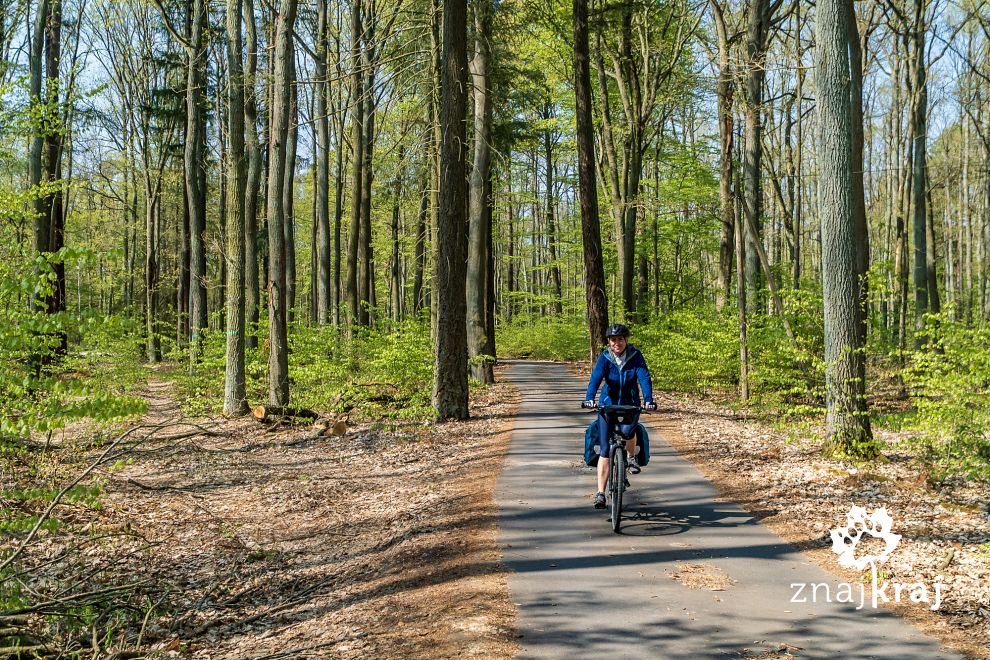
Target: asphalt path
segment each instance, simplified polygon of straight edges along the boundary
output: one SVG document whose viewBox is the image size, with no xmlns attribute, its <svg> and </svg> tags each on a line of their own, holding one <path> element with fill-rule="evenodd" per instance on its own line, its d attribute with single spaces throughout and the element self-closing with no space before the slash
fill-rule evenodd
<svg viewBox="0 0 990 660">
<path fill-rule="evenodd" d="M 518 609 L 519 658 L 669 658 L 775 657 L 854 658 L 957 658 L 888 610 L 871 607 L 871 588 L 866 588 L 864 606 L 859 610 L 859 585 L 854 585 L 853 603 L 838 603 L 840 582 L 781 540 L 736 504 L 720 501 L 713 485 L 670 447 L 656 431 L 651 431 L 651 462 L 640 475 L 631 476 L 621 535 L 611 532 L 607 512 L 591 507 L 596 475 L 582 461 L 584 430 L 594 416 L 580 410 L 586 384 L 575 379 L 562 364 L 512 361 L 506 377 L 519 388 L 522 398 L 497 493 L 502 561 L 510 571 L 509 592 Z M 704 586 L 706 574 L 725 588 L 716 591 Z M 800 594 L 794 584 L 819 585 L 812 600 L 809 586 Z M 703 585 L 688 586 L 699 575 Z"/>
</svg>

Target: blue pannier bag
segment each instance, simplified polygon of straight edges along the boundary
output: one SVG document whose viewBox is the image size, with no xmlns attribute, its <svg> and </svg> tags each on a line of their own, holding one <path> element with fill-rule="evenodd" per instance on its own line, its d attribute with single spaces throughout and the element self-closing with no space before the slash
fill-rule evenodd
<svg viewBox="0 0 990 660">
<path fill-rule="evenodd" d="M 587 466 L 597 466 L 599 456 L 598 437 L 599 439 L 598 422 L 598 418 L 587 427 L 585 436 L 584 459 Z M 649 437 L 646 428 L 641 424 L 637 424 L 636 430 L 639 465 L 644 466 L 648 465 L 650 459 L 649 444 Z"/>
</svg>

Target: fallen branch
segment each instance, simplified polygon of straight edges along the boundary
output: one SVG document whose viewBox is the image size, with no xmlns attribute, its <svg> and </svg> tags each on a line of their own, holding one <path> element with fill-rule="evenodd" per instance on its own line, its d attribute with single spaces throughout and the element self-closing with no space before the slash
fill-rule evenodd
<svg viewBox="0 0 990 660">
<path fill-rule="evenodd" d="M 136 431 L 142 428 L 147 428 L 143 425 L 138 425 L 126 431 L 116 438 L 104 451 L 101 455 L 73 480 L 58 492 L 48 507 L 39 517 L 36 523 L 28 535 L 14 551 L 0 563 L 0 574 L 19 556 L 35 537 L 45 521 L 56 507 L 60 504 L 63 497 L 84 479 L 103 462 L 120 443 Z"/>
<path fill-rule="evenodd" d="M 261 404 L 254 407 L 252 412 L 254 417 L 260 421 L 265 421 L 270 418 L 279 417 L 292 417 L 309 419 L 314 420 L 319 417 L 318 413 L 309 409 L 285 406 L 277 406 Z"/>
</svg>

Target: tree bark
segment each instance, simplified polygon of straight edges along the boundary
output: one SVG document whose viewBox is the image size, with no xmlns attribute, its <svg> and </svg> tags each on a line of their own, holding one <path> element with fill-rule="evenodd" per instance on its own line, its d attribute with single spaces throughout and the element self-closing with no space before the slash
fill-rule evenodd
<svg viewBox="0 0 990 660">
<path fill-rule="evenodd" d="M 733 111 L 734 97 L 734 73 L 731 66 L 728 33 L 722 8 L 718 0 L 709 0 L 714 15 L 718 42 L 719 66 L 719 77 L 717 85 L 718 110 L 720 137 L 720 180 L 719 184 L 721 225 L 719 248 L 719 264 L 716 288 L 716 309 L 721 312 L 725 307 L 730 291 L 734 235 L 734 224 L 735 212 L 732 186 L 733 178 L 733 150 L 734 120 Z"/>
<path fill-rule="evenodd" d="M 330 158 L 328 110 L 328 100 L 330 89 L 328 77 L 329 39 L 328 20 L 328 0 L 316 0 L 317 8 L 315 75 L 316 110 L 314 119 L 316 126 L 315 158 L 316 162 L 316 199 L 315 216 L 317 243 L 313 248 L 317 253 L 317 269 L 316 314 L 317 324 L 329 323 L 332 308 L 331 255 L 331 239 L 329 213 L 329 170 Z"/>
<path fill-rule="evenodd" d="M 227 86 L 229 127 L 228 131 L 227 240 L 226 361 L 224 403 L 224 413 L 228 415 L 244 415 L 247 411 L 245 368 L 245 306 L 244 301 L 245 283 L 244 260 L 246 227 L 244 213 L 246 185 L 244 94 L 244 80 L 242 56 L 242 0 L 227 0 L 226 30 L 227 34 L 228 82 Z"/>
<path fill-rule="evenodd" d="M 819 0 L 816 23 L 817 41 L 817 103 L 820 144 L 832 144 L 829 157 L 819 160 L 819 206 L 822 223 L 822 264 L 825 334 L 826 390 L 827 413 L 826 451 L 836 454 L 870 457 L 875 453 L 866 403 L 865 388 L 858 361 L 865 358 L 860 344 L 855 205 L 850 184 L 850 174 L 854 169 L 848 17 L 853 13 L 847 5 L 853 0 Z"/>
<path fill-rule="evenodd" d="M 208 321 L 206 275 L 205 237 L 206 223 L 206 129 L 205 100 L 207 56 L 207 0 L 192 0 L 192 12 L 187 74 L 186 109 L 187 113 L 184 162 L 185 186 L 188 192 L 190 264 L 189 297 L 190 353 L 189 371 L 193 372 L 199 359 L 199 347 L 202 331 L 206 329 Z"/>
<path fill-rule="evenodd" d="M 488 345 L 486 296 L 487 260 L 487 248 L 490 225 L 491 132 L 492 110 L 489 73 L 491 10 L 490 0 L 477 0 L 474 6 L 475 36 L 475 54 L 471 64 L 474 95 L 474 154 L 470 180 L 470 209 L 466 288 L 467 320 L 467 341 L 472 375 L 483 384 L 494 383 L 493 356 L 485 352 Z"/>
<path fill-rule="evenodd" d="M 435 247 L 437 315 L 435 342 L 436 348 L 433 394 L 432 398 L 438 419 L 466 419 L 468 415 L 466 300 L 464 286 L 466 271 L 466 212 L 467 192 L 466 169 L 467 159 L 465 122 L 467 105 L 467 0 L 447 0 L 443 5 L 443 24 L 441 84 L 440 203 Z"/>
<path fill-rule="evenodd" d="M 764 85 L 768 35 L 771 18 L 771 0 L 750 0 L 747 22 L 747 56 L 745 94 L 745 152 L 743 166 L 745 203 L 744 207 L 747 223 L 755 232 L 747 232 L 747 259 L 746 263 L 747 303 L 751 312 L 760 310 L 760 290 L 763 285 L 756 242 L 762 242 L 762 221 L 763 203 L 761 174 L 762 160 L 762 94 Z"/>
<path fill-rule="evenodd" d="M 359 254 L 361 243 L 361 212 L 363 191 L 364 139 L 364 93 L 363 86 L 364 78 L 361 65 L 362 0 L 353 0 L 351 18 L 351 97 L 353 110 L 351 147 L 353 160 L 352 166 L 351 197 L 351 222 L 348 243 L 346 293 L 349 305 L 349 322 L 351 326 L 360 324 L 359 280 Z"/>
<path fill-rule="evenodd" d="M 262 178 L 262 156 L 258 130 L 257 77 L 258 42 L 253 0 L 244 0 L 244 20 L 246 32 L 245 113 L 245 147 L 247 159 L 247 180 L 245 194 L 245 267 L 246 344 L 247 348 L 257 348 L 260 316 L 261 295 L 259 271 L 258 238 L 258 224 L 259 202 Z"/>
<path fill-rule="evenodd" d="M 269 404 L 280 406 L 287 406 L 289 399 L 287 325 L 286 250 L 284 240 L 285 209 L 283 204 L 286 170 L 295 166 L 295 162 L 287 162 L 287 146 L 291 108 L 292 41 L 297 9 L 297 0 L 282 0 L 279 5 L 275 26 L 275 36 L 273 54 L 273 68 L 270 147 L 270 165 L 268 169 L 267 196 L 268 241 L 269 251 Z"/>
<path fill-rule="evenodd" d="M 588 25 L 588 0 L 573 0 L 574 62 L 576 131 L 576 142 L 578 157 L 578 181 L 582 228 L 583 260 L 585 271 L 585 294 L 589 332 L 589 359 L 592 364 L 606 341 L 605 333 L 608 323 L 608 303 L 605 285 L 597 189 L 596 164 L 594 150 L 594 144 Z M 512 249 L 511 204 L 510 206 L 510 258 Z M 509 285 L 512 289 L 512 266 L 510 261 Z"/>
<path fill-rule="evenodd" d="M 926 193 L 927 171 L 927 121 L 928 103 L 925 26 L 926 22 L 927 0 L 915 0 L 915 15 L 912 36 L 913 57 L 912 62 L 913 83 L 912 114 L 911 120 L 913 137 L 912 204 L 913 211 L 912 222 L 914 246 L 914 263 L 913 276 L 915 307 L 915 347 L 920 348 L 928 342 L 925 336 L 925 319 L 929 306 L 929 292 L 927 232 L 927 197 Z"/>
<path fill-rule="evenodd" d="M 290 95 L 288 124 L 283 191 L 285 249 L 287 321 L 290 325 L 294 322 L 297 302 L 297 267 L 295 251 L 295 224 L 294 209 L 295 169 L 298 138 L 298 105 L 295 57 L 293 48 L 288 65 Z"/>
</svg>

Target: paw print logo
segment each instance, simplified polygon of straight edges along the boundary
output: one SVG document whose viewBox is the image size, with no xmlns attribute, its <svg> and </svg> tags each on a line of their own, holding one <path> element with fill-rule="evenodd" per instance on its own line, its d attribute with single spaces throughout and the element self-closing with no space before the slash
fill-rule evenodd
<svg viewBox="0 0 990 660">
<path fill-rule="evenodd" d="M 893 520 L 885 508 L 879 508 L 869 515 L 864 507 L 852 506 L 846 517 L 846 526 L 837 528 L 830 531 L 832 542 L 832 551 L 838 555 L 841 566 L 863 570 L 872 563 L 886 562 L 902 537 L 891 532 Z M 867 555 L 856 557 L 856 548 L 864 534 L 883 540 L 885 544 L 883 551 L 876 555 Z"/>
</svg>

